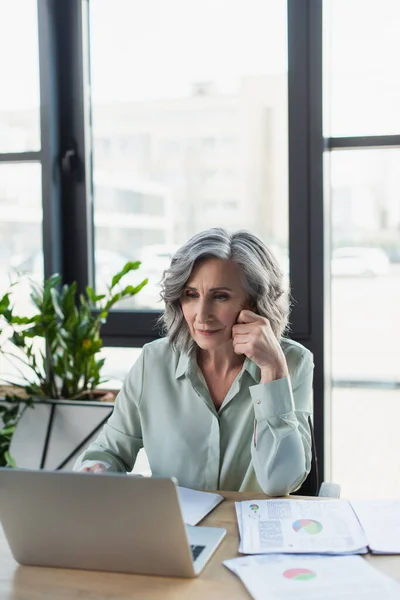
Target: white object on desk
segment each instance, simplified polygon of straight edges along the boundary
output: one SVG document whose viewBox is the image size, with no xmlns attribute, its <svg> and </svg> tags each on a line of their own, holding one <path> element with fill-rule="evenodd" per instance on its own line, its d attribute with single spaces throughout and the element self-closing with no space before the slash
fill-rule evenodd
<svg viewBox="0 0 400 600">
<path fill-rule="evenodd" d="M 236 508 L 240 537 L 239 551 L 246 554 L 297 553 L 330 554 L 350 554 L 367 552 L 367 540 L 350 504 L 344 500 L 324 500 L 318 501 L 308 500 L 273 499 L 275 500 L 263 500 L 247 501 L 236 503 Z"/>
<path fill-rule="evenodd" d="M 400 500 L 352 500 L 351 504 L 360 522 L 368 541 L 368 546 L 372 553 L 379 554 L 400 554 Z"/>
<path fill-rule="evenodd" d="M 361 598 L 365 600 L 397 600 L 400 596 L 400 586 L 397 582 L 373 568 L 363 559 L 358 556 L 330 556 L 305 554 L 299 555 L 277 554 L 273 555 L 263 555 L 247 556 L 224 561 L 223 564 L 232 571 L 241 579 L 251 596 L 256 600 L 287 600 L 291 598 L 298 600 L 309 600 L 313 599 L 336 600 L 354 598 Z"/>
<path fill-rule="evenodd" d="M 179 486 L 178 491 L 184 522 L 188 525 L 195 526 L 208 514 L 225 499 L 221 494 L 212 493 L 199 491 Z"/>
</svg>

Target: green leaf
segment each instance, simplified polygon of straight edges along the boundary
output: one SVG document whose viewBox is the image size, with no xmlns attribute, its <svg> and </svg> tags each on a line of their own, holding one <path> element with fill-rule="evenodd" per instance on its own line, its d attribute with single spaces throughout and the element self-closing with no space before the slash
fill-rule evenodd
<svg viewBox="0 0 400 600">
<path fill-rule="evenodd" d="M 122 296 L 132 296 L 136 294 L 148 283 L 148 279 L 146 277 L 141 283 L 136 286 L 132 286 L 130 285 L 124 288 L 122 292 L 121 291 Z"/>
<path fill-rule="evenodd" d="M 82 308 L 87 306 L 88 304 L 87 298 L 86 298 L 84 294 L 80 294 L 79 296 L 79 300 L 81 307 Z"/>
<path fill-rule="evenodd" d="M 50 291 L 51 298 L 53 307 L 54 307 L 55 312 L 62 321 L 64 318 L 64 314 L 61 308 L 59 300 L 59 294 L 57 289 L 55 288 L 51 288 Z"/>
<path fill-rule="evenodd" d="M 114 276 L 112 280 L 111 287 L 110 289 L 112 289 L 117 285 L 124 275 L 133 270 L 137 270 L 141 264 L 140 260 L 135 262 L 127 262 L 121 271 Z"/>
<path fill-rule="evenodd" d="M 16 463 L 15 461 L 10 454 L 9 451 L 5 451 L 4 453 L 4 457 L 6 461 L 7 466 L 14 468 L 16 467 Z"/>
<path fill-rule="evenodd" d="M 25 331 L 24 334 L 15 331 L 14 332 L 10 339 L 11 339 L 12 342 L 16 347 L 23 348 L 25 344 L 25 338 L 24 340 L 25 335 Z"/>
<path fill-rule="evenodd" d="M 17 419 L 19 410 L 20 408 L 20 402 L 17 402 L 17 403 L 8 408 L 7 413 L 3 414 L 3 419 L 4 425 L 10 425 L 11 421 L 15 421 Z"/>
<path fill-rule="evenodd" d="M 6 293 L 0 300 L 0 314 L 3 314 L 9 308 L 10 304 L 10 302 L 9 293 Z"/>
<path fill-rule="evenodd" d="M 120 292 L 118 292 L 108 300 L 104 308 L 104 310 L 101 314 L 101 316 L 105 313 L 105 317 L 109 316 L 108 315 L 109 309 L 117 302 L 121 299 L 122 295 L 122 293 Z"/>
<path fill-rule="evenodd" d="M 40 315 L 35 315 L 32 317 L 25 317 L 13 316 L 11 320 L 12 323 L 18 325 L 26 325 L 36 323 L 40 321 Z"/>
<path fill-rule="evenodd" d="M 102 340 L 101 339 L 93 341 L 92 348 L 92 354 L 96 354 L 101 349 L 102 345 Z"/>
<path fill-rule="evenodd" d="M 45 281 L 44 287 L 44 291 L 45 293 L 51 291 L 49 290 L 56 287 L 60 284 L 61 280 L 61 276 L 56 273 L 52 275 Z"/>
<path fill-rule="evenodd" d="M 63 324 L 65 325 L 59 329 L 59 334 L 61 338 L 63 338 L 68 341 L 68 340 L 72 340 L 73 337 L 71 331 L 67 329 L 68 325 L 71 325 L 71 322 L 67 323 Z"/>
<path fill-rule="evenodd" d="M 34 326 L 28 329 L 23 331 L 23 337 L 26 338 L 30 338 L 28 339 L 38 336 L 42 337 L 43 335 L 44 337 L 43 328 L 40 324 L 40 326 Z M 26 346 L 26 342 L 25 340 L 25 344 Z"/>
<path fill-rule="evenodd" d="M 90 301 L 94 304 L 95 302 L 94 297 L 95 299 L 95 293 L 92 287 L 88 286 L 86 288 L 86 293 Z"/>
<path fill-rule="evenodd" d="M 15 432 L 16 426 L 14 425 L 10 425 L 0 430 L 0 435 L 7 435 L 12 434 Z"/>
<path fill-rule="evenodd" d="M 104 358 L 100 359 L 100 360 L 96 362 L 96 369 L 100 372 L 102 368 L 103 367 L 105 362 L 105 358 Z"/>
<path fill-rule="evenodd" d="M 13 315 L 12 309 L 8 310 L 9 309 L 5 310 L 1 313 L 0 311 L 0 315 L 4 318 L 7 323 L 12 323 Z"/>
<path fill-rule="evenodd" d="M 93 304 L 94 305 L 95 304 L 106 297 L 106 295 L 104 294 L 96 295 L 95 291 L 89 286 L 87 286 L 86 289 L 86 293 L 92 305 Z"/>
<path fill-rule="evenodd" d="M 30 298 L 38 310 L 41 311 L 43 302 L 43 294 L 36 291 L 32 291 L 31 295 L 30 293 Z"/>
<path fill-rule="evenodd" d="M 64 285 L 61 294 L 61 303 L 64 314 L 70 317 L 76 315 L 77 311 L 76 305 L 75 298 L 77 287 L 76 281 L 69 285 Z"/>
<path fill-rule="evenodd" d="M 68 349 L 68 343 L 67 332 L 65 332 L 62 330 L 60 330 L 59 334 L 60 334 L 57 338 L 56 343 L 60 348 L 67 351 Z"/>
</svg>

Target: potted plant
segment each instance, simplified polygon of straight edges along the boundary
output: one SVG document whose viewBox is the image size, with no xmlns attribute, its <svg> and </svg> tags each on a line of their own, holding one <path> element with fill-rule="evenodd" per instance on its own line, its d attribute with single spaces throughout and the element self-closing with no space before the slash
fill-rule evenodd
<svg viewBox="0 0 400 600">
<path fill-rule="evenodd" d="M 98 389 L 100 384 L 105 382 L 101 374 L 105 359 L 98 356 L 102 346 L 101 327 L 106 322 L 110 309 L 120 300 L 134 296 L 149 282 L 146 278 L 137 285 L 122 285 L 123 278 L 130 272 L 139 268 L 141 262 L 128 262 L 113 278 L 105 294 L 98 294 L 89 286 L 77 298 L 77 283 L 61 285 L 61 277 L 56 274 L 48 278 L 42 286 L 30 280 L 31 298 L 35 310 L 31 316 L 17 315 L 12 300 L 12 285 L 0 300 L 0 353 L 5 359 L 12 362 L 19 375 L 7 380 L 2 376 L 3 381 L 10 385 L 11 394 L 6 394 L 0 408 L 0 417 L 3 422 L 3 428 L 0 432 L 0 463 L 14 466 L 9 447 L 25 421 L 29 433 L 20 433 L 24 463 L 32 457 L 31 438 L 35 420 L 41 432 L 36 448 L 36 464 L 40 455 L 40 464 L 31 466 L 46 466 L 54 422 L 62 407 L 81 406 L 100 405 L 96 400 L 113 400 L 114 395 Z M 108 415 L 112 410 L 106 402 L 102 404 Z M 28 406 L 34 407 L 36 411 L 25 411 Z M 87 424 L 93 433 L 93 422 Z M 42 426 L 47 419 L 47 427 Z"/>
</svg>

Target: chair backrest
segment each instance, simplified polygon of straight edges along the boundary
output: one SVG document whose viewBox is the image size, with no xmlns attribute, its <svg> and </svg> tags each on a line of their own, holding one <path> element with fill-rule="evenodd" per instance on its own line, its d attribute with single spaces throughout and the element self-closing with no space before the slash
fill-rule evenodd
<svg viewBox="0 0 400 600">
<path fill-rule="evenodd" d="M 318 457 L 317 457 L 314 433 L 311 417 L 309 417 L 308 420 L 310 429 L 311 439 L 311 448 L 312 452 L 311 467 L 310 471 L 306 479 L 301 486 L 296 492 L 293 492 L 294 495 L 315 496 L 319 495 L 319 489 L 320 485 L 319 478 Z"/>
</svg>

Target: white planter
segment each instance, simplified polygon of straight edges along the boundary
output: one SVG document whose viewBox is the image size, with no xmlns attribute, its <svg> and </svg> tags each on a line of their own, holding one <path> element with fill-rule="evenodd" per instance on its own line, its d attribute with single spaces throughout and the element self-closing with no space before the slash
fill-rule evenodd
<svg viewBox="0 0 400 600">
<path fill-rule="evenodd" d="M 67 470 L 72 469 L 76 459 L 80 454 L 98 434 L 102 426 L 113 411 L 114 403 L 110 403 L 94 401 L 69 401 L 50 400 L 35 402 L 34 407 L 26 410 L 18 425 L 11 442 L 10 453 L 16 462 L 16 466 L 21 468 L 36 469 L 42 468 L 52 470 L 61 468 Z"/>
</svg>

